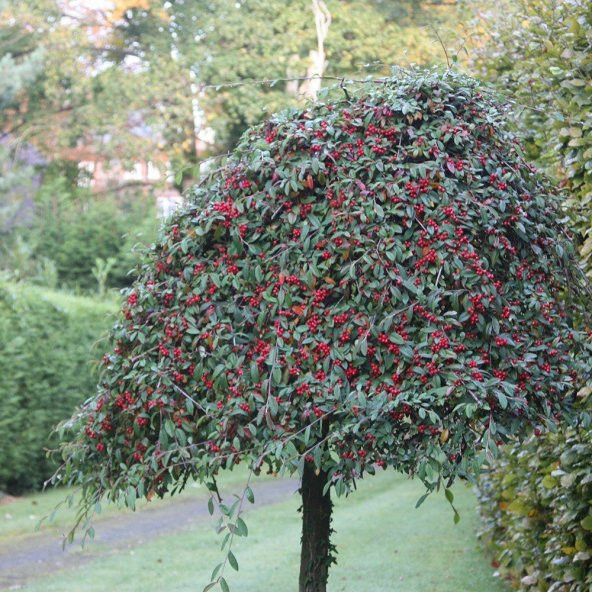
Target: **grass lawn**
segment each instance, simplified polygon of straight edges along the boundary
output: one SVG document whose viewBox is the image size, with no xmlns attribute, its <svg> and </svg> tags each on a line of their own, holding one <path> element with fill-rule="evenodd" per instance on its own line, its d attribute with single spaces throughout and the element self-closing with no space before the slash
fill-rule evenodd
<svg viewBox="0 0 592 592">
<path fill-rule="evenodd" d="M 493 578 L 488 559 L 482 552 L 474 535 L 476 526 L 475 499 L 470 489 L 460 484 L 455 487 L 455 502 L 462 516 L 461 522 L 454 526 L 451 508 L 440 494 L 432 496 L 417 510 L 413 506 L 422 492 L 422 485 L 390 472 L 363 481 L 354 496 L 336 501 L 334 541 L 339 551 L 338 564 L 331 569 L 330 592 L 505 592 L 509 590 L 503 583 Z M 133 547 L 111 551 L 79 568 L 57 572 L 21 589 L 30 592 L 200 592 L 208 581 L 210 572 L 220 559 L 219 537 L 213 532 L 213 521 L 176 534 L 139 542 Z M 300 526 L 297 495 L 284 502 L 250 511 L 246 518 L 250 537 L 238 541 L 234 548 L 240 567 L 239 574 L 231 570 L 225 574 L 234 592 L 287 592 L 297 590 Z M 240 473 L 230 479 L 240 487 Z M 100 521 L 95 528 L 100 532 Z"/>
<path fill-rule="evenodd" d="M 71 527 L 76 513 L 76 506 L 70 507 L 66 504 L 61 504 L 50 521 L 45 519 L 38 530 L 36 528 L 42 518 L 48 517 L 60 503 L 64 501 L 70 491 L 63 488 L 50 488 L 41 493 L 27 494 L 8 504 L 0 505 L 0 545 L 7 542 L 51 532 L 63 533 Z M 188 484 L 185 490 L 173 498 L 169 497 L 162 499 L 155 497 L 151 502 L 139 501 L 136 505 L 138 511 L 144 511 L 163 505 L 173 503 L 181 498 L 198 495 L 207 496 L 206 486 L 194 482 Z M 227 472 L 220 480 L 220 486 L 230 491 L 242 491 L 242 487 L 247 479 L 247 471 L 241 468 L 236 470 Z M 102 509 L 100 514 L 96 515 L 96 521 L 100 523 L 100 519 L 119 513 L 134 514 L 131 510 L 120 508 L 114 503 L 102 502 Z"/>
</svg>

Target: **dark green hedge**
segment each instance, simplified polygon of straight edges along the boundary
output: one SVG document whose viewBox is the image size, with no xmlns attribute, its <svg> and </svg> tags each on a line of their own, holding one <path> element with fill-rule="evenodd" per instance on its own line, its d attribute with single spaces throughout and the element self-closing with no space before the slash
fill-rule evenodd
<svg viewBox="0 0 592 592">
<path fill-rule="evenodd" d="M 505 448 L 491 470 L 481 479 L 478 492 L 483 523 L 482 538 L 495 555 L 494 562 L 504 576 L 519 590 L 554 592 L 582 592 L 592 590 L 592 431 L 583 428 L 579 430 L 568 430 L 531 439 L 524 444 Z"/>
<path fill-rule="evenodd" d="M 47 459 L 43 449 L 56 443 L 49 438 L 51 428 L 61 420 L 71 415 L 75 407 L 95 392 L 96 376 L 90 361 L 100 356 L 99 350 L 93 346 L 112 323 L 109 318 L 116 305 L 87 298 L 80 298 L 29 286 L 0 283 L 0 456 L 0 491 L 15 493 L 39 487 L 55 468 L 53 462 Z"/>
</svg>

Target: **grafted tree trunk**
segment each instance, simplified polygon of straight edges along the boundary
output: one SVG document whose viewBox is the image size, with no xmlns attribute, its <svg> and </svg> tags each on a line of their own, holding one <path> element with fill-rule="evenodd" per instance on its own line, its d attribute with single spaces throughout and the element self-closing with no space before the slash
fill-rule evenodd
<svg viewBox="0 0 592 592">
<path fill-rule="evenodd" d="M 314 466 L 306 462 L 304 470 L 301 487 L 303 523 L 301 546 L 301 558 L 299 582 L 299 592 L 326 592 L 329 568 L 334 559 L 330 541 L 332 504 L 329 491 L 323 495 L 323 489 L 327 480 L 327 474 L 321 471 L 317 476 Z"/>
</svg>

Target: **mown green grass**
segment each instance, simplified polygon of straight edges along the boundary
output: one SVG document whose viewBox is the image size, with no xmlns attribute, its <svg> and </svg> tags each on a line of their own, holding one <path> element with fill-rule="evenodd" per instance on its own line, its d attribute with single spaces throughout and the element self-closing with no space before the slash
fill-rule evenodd
<svg viewBox="0 0 592 592">
<path fill-rule="evenodd" d="M 91 310 L 103 312 L 107 315 L 116 315 L 119 303 L 119 298 L 116 292 L 112 291 L 107 293 L 103 299 L 96 297 L 77 294 L 73 293 L 25 283 L 4 282 L 2 282 L 3 287 L 11 292 L 16 297 L 25 294 L 36 295 L 38 299 L 48 301 L 58 308 L 62 308 L 69 311 L 84 312 Z"/>
<path fill-rule="evenodd" d="M 501 582 L 493 578 L 488 559 L 481 550 L 475 537 L 476 520 L 474 496 L 469 488 L 459 484 L 454 488 L 455 502 L 462 516 L 461 522 L 454 526 L 452 511 L 441 495 L 432 496 L 418 509 L 413 508 L 422 491 L 421 484 L 392 473 L 385 473 L 363 481 L 355 495 L 337 501 L 334 522 L 335 533 L 334 540 L 339 550 L 338 563 L 331 571 L 329 591 L 335 592 L 507 592 L 508 588 Z M 104 592 L 111 589 L 120 592 L 199 592 L 208 581 L 210 572 L 220 559 L 219 538 L 213 531 L 213 521 L 179 533 L 141 542 L 130 548 L 113 550 L 81 567 L 52 574 L 22 589 L 28 592 Z M 235 592 L 288 592 L 297 590 L 300 528 L 297 495 L 281 503 L 252 510 L 245 517 L 249 530 L 249 537 L 238 541 L 234 549 L 241 570 L 237 573 L 229 570 L 226 575 Z M 95 526 L 100 534 L 100 522 Z"/>
<path fill-rule="evenodd" d="M 0 544 L 32 536 L 37 536 L 50 532 L 66 532 L 73 523 L 76 513 L 78 496 L 75 491 L 62 488 L 50 488 L 43 492 L 24 495 L 8 504 L 0 505 Z M 191 496 L 207 496 L 207 490 L 205 486 L 196 482 L 189 482 L 184 490 L 173 498 L 167 497 L 160 499 L 155 497 L 149 502 L 142 500 L 137 502 L 137 511 L 149 511 L 154 508 L 174 502 L 180 498 Z M 242 467 L 233 471 L 226 472 L 220 480 L 220 486 L 230 491 L 234 487 L 238 491 L 245 482 L 249 473 Z M 132 511 L 110 502 L 103 502 L 100 514 L 96 514 L 96 521 L 100 524 L 100 519 L 118 514 L 134 515 Z M 72 504 L 64 503 L 70 493 L 74 493 L 74 500 Z"/>
</svg>

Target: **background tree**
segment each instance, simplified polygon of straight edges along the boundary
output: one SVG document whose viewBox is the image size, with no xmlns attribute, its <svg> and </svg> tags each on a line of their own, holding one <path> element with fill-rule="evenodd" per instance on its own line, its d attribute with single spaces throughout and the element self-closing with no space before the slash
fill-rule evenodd
<svg viewBox="0 0 592 592">
<path fill-rule="evenodd" d="M 43 69 L 43 49 L 37 46 L 34 33 L 25 31 L 15 24 L 3 18 L 0 27 L 0 113 L 5 114 L 0 121 L 0 191 L 3 197 L 0 203 L 0 235 L 4 235 L 14 227 L 29 217 L 32 204 L 32 195 L 38 182 L 35 167 L 44 161 L 31 147 L 18 142 L 5 131 L 4 116 L 15 116 L 23 108 L 20 104 L 26 97 L 28 91 L 38 79 Z M 6 2 L 0 2 L 0 18 L 6 15 Z"/>
<path fill-rule="evenodd" d="M 472 80 L 455 74 L 416 72 L 356 86 L 328 101 L 278 115 L 245 134 L 229 163 L 194 190 L 190 207 L 172 219 L 125 303 L 122 319 L 113 330 L 114 351 L 106 356 L 98 393 L 65 428 L 71 431 L 58 480 L 83 487 L 82 521 L 104 494 L 134 506 L 136 498 L 178 490 L 190 476 L 207 482 L 214 493 L 216 473 L 245 461 L 255 474 L 265 469 L 300 474 L 303 514 L 300 591 L 324 592 L 335 549 L 331 544 L 331 490 L 340 495 L 351 490 L 357 479 L 387 466 L 420 478 L 429 490 L 448 488 L 456 477 L 471 478 L 499 444 L 532 431 L 552 429 L 570 409 L 576 390 L 590 371 L 590 346 L 571 321 L 585 312 L 561 296 L 566 283 L 576 292 L 585 286 L 558 215 L 559 203 L 548 183 L 524 161 L 515 138 L 506 130 L 501 107 Z M 213 581 L 226 589 L 224 566 L 238 567 L 230 546 L 233 536 L 246 535 L 239 502 L 221 509 L 227 517 L 226 561 L 214 570 Z"/>
<path fill-rule="evenodd" d="M 141 191 L 129 191 L 124 195 L 115 187 L 97 196 L 83 186 L 88 174 L 79 166 L 86 154 L 107 161 L 112 158 L 129 165 L 154 156 L 158 149 L 157 142 L 138 132 L 142 122 L 126 102 L 134 79 L 128 68 L 120 68 L 102 57 L 95 47 L 113 27 L 86 14 L 64 14 L 57 4 L 48 0 L 43 2 L 4 2 L 1 7 L 3 27 L 0 31 L 3 55 L 1 59 L 2 79 L 0 106 L 0 165 L 2 172 L 0 183 L 5 196 L 0 213 L 2 267 L 13 278 L 45 283 L 51 275 L 52 285 L 89 290 L 97 287 L 91 271 L 97 257 L 118 258 L 110 286 L 130 285 L 126 274 L 136 261 L 131 251 L 141 231 L 145 243 L 149 242 L 156 225 L 153 207 Z M 82 145 L 84 149 L 78 159 L 71 157 Z"/>
<path fill-rule="evenodd" d="M 199 121 L 218 132 L 212 153 L 231 148 L 246 128 L 280 109 L 298 102 L 298 93 L 286 82 L 269 85 L 245 85 L 215 90 L 218 84 L 306 75 L 311 66 L 310 52 L 318 48 L 313 11 L 308 0 L 286 3 L 249 0 L 238 2 L 163 2 L 159 0 L 120 0 L 101 10 L 85 7 L 83 3 L 58 3 L 53 0 L 14 2 L 8 0 L 3 3 L 5 21 L 30 45 L 38 62 L 43 55 L 43 72 L 33 92 L 29 92 L 18 115 L 4 118 L 6 129 L 36 141 L 37 147 L 55 155 L 56 148 L 71 147 L 82 141 L 100 154 L 131 162 L 165 147 L 179 166 L 194 163 Z M 440 44 L 429 28 L 435 26 L 444 31 L 454 22 L 454 4 L 406 1 L 387 6 L 382 2 L 347 1 L 325 3 L 333 22 L 325 41 L 326 73 L 337 76 L 374 71 L 387 73 L 391 63 L 427 63 L 444 60 Z M 137 135 L 138 120 L 153 132 L 149 135 Z M 19 42 L 13 40 L 9 45 L 15 53 Z"/>
<path fill-rule="evenodd" d="M 0 287 L 0 398 L 2 402 L 0 413 L 0 447 L 4 460 L 0 469 L 0 491 L 16 495 L 31 489 L 40 489 L 55 471 L 59 460 L 48 458 L 46 450 L 57 445 L 55 434 L 50 435 L 53 427 L 92 394 L 97 378 L 89 364 L 89 352 L 99 349 L 96 342 L 111 323 L 110 317 L 116 308 L 114 302 L 103 302 L 50 291 L 36 286 L 18 285 L 2 283 Z"/>
<path fill-rule="evenodd" d="M 218 152 L 232 148 L 244 130 L 278 110 L 297 103 L 302 99 L 296 87 L 284 78 L 306 77 L 312 65 L 310 53 L 317 50 L 317 35 L 313 11 L 308 0 L 285 3 L 276 1 L 246 0 L 239 2 L 225 1 L 214 4 L 207 2 L 145 2 L 125 12 L 116 25 L 112 42 L 114 53 L 131 54 L 141 60 L 151 74 L 147 96 L 154 96 L 154 92 L 168 92 L 172 97 L 163 103 L 160 118 L 171 116 L 169 134 L 178 134 L 175 141 L 189 149 L 194 142 L 184 140 L 194 137 L 192 112 L 176 94 L 181 93 L 203 112 L 206 124 L 216 131 L 216 144 L 205 149 Z M 443 60 L 442 51 L 435 36 L 426 32 L 429 23 L 444 28 L 449 27 L 454 14 L 454 6 L 427 5 L 411 1 L 398 3 L 396 8 L 386 8 L 382 2 L 325 2 L 332 19 L 331 27 L 325 39 L 326 74 L 339 76 L 361 71 L 388 72 L 391 63 L 423 63 Z M 263 79 L 280 81 L 271 85 L 252 84 L 224 85 Z"/>
<path fill-rule="evenodd" d="M 480 535 L 492 553 L 499 573 L 518 590 L 543 591 L 563 588 L 571 592 L 584 590 L 592 584 L 592 557 L 589 552 L 592 542 L 592 515 L 590 511 L 592 499 L 592 434 L 589 418 L 591 388 L 584 388 L 578 395 L 584 409 L 575 429 L 568 429 L 531 438 L 524 443 L 506 447 L 487 472 L 480 478 L 477 491 L 482 524 Z"/>
</svg>

